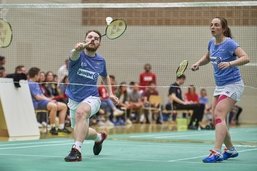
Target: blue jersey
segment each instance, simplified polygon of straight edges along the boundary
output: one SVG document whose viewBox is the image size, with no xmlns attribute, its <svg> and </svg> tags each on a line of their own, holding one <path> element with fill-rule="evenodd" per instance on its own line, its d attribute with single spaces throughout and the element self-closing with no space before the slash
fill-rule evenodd
<svg viewBox="0 0 257 171">
<path fill-rule="evenodd" d="M 215 81 L 217 86 L 221 86 L 237 82 L 241 80 L 240 69 L 236 66 L 231 67 L 224 69 L 219 69 L 217 65 L 221 62 L 227 62 L 235 60 L 237 57 L 235 53 L 236 48 L 240 46 L 231 38 L 226 38 L 226 40 L 220 44 L 216 45 L 215 43 L 215 39 L 214 38 L 209 41 L 208 48 L 208 50 L 210 55 L 210 59 L 213 66 L 214 74 Z"/>
<path fill-rule="evenodd" d="M 86 98 L 90 96 L 99 96 L 98 92 L 97 83 L 99 75 L 105 77 L 107 76 L 106 65 L 105 59 L 101 56 L 97 54 L 93 57 L 87 56 L 83 50 L 80 54 L 79 58 L 75 61 L 71 60 L 69 60 L 68 71 L 69 80 L 70 84 L 67 86 L 66 93 L 69 98 L 77 102 L 81 102 L 82 101 Z"/>
<path fill-rule="evenodd" d="M 32 98 L 33 103 L 36 103 L 38 100 L 37 101 L 35 97 L 38 95 L 43 95 L 43 94 L 40 88 L 39 83 L 29 80 L 28 83 L 29 83 L 29 87 Z"/>
</svg>

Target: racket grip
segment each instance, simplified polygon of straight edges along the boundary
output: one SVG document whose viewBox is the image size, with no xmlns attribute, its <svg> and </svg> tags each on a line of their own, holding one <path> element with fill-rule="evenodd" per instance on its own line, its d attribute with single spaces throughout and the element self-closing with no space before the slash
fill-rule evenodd
<svg viewBox="0 0 257 171">
<path fill-rule="evenodd" d="M 71 53 L 73 53 L 77 50 L 75 49 L 73 49 L 72 48 Z"/>
<path fill-rule="evenodd" d="M 87 43 L 83 42 L 81 48 L 80 46 L 79 50 L 76 50 L 75 48 L 71 50 L 71 53 L 73 53 L 77 51 L 82 51 L 90 42 Z"/>
</svg>

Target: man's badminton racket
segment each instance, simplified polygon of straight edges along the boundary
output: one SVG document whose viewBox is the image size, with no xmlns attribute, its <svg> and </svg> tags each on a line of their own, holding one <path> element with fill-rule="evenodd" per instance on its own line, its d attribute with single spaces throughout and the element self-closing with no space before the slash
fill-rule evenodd
<svg viewBox="0 0 257 171">
<path fill-rule="evenodd" d="M 8 47 L 11 44 L 13 35 L 12 34 L 12 28 L 10 24 L 10 23 L 5 20 L 0 18 L 0 48 L 4 48 Z"/>
<path fill-rule="evenodd" d="M 113 40 L 114 39 L 118 38 L 126 31 L 127 27 L 126 21 L 122 19 L 114 19 L 116 20 L 112 20 L 109 24 L 107 20 L 107 25 L 105 30 L 105 34 L 102 35 L 102 37 L 105 36 L 109 39 Z M 108 19 L 107 17 L 106 20 Z"/>
<path fill-rule="evenodd" d="M 183 60 L 179 65 L 176 71 L 176 76 L 179 77 L 184 74 L 184 73 L 186 70 L 188 66 L 188 61 L 187 60 Z"/>
<path fill-rule="evenodd" d="M 122 19 L 118 19 L 112 20 L 111 16 L 106 18 L 107 25 L 105 31 L 106 32 L 102 35 L 101 35 L 102 37 L 105 36 L 109 39 L 111 39 L 111 40 L 119 38 L 122 34 L 126 31 L 127 27 L 126 21 Z M 88 45 L 91 42 L 87 43 L 83 42 L 86 44 L 83 45 L 84 47 Z M 73 52 L 76 50 L 74 49 L 71 51 Z"/>
</svg>

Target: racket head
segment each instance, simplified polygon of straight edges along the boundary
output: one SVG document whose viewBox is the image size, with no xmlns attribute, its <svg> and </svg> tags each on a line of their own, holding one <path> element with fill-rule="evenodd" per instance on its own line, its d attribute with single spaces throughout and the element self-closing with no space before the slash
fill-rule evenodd
<svg viewBox="0 0 257 171">
<path fill-rule="evenodd" d="M 0 18 L 0 48 L 5 48 L 9 46 L 11 44 L 13 36 L 12 32 L 12 28 L 10 24 L 10 23 L 5 20 Z"/>
<path fill-rule="evenodd" d="M 107 38 L 112 40 L 117 38 L 119 37 L 126 31 L 127 27 L 126 21 L 122 19 L 117 19 L 113 20 L 109 25 L 108 24 L 105 30 L 105 34 Z"/>
<path fill-rule="evenodd" d="M 184 73 L 186 70 L 188 66 L 188 60 L 183 60 L 179 65 L 179 66 L 176 71 L 176 76 L 179 77 L 184 74 Z"/>
</svg>

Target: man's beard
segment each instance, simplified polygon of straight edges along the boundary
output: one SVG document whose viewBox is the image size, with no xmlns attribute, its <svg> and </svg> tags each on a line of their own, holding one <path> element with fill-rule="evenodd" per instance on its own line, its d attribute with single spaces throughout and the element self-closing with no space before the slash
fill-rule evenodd
<svg viewBox="0 0 257 171">
<path fill-rule="evenodd" d="M 99 47 L 94 45 L 93 47 L 89 47 L 89 46 L 90 45 L 86 46 L 86 50 L 90 52 L 96 52 L 96 51 L 98 48 Z"/>
</svg>

